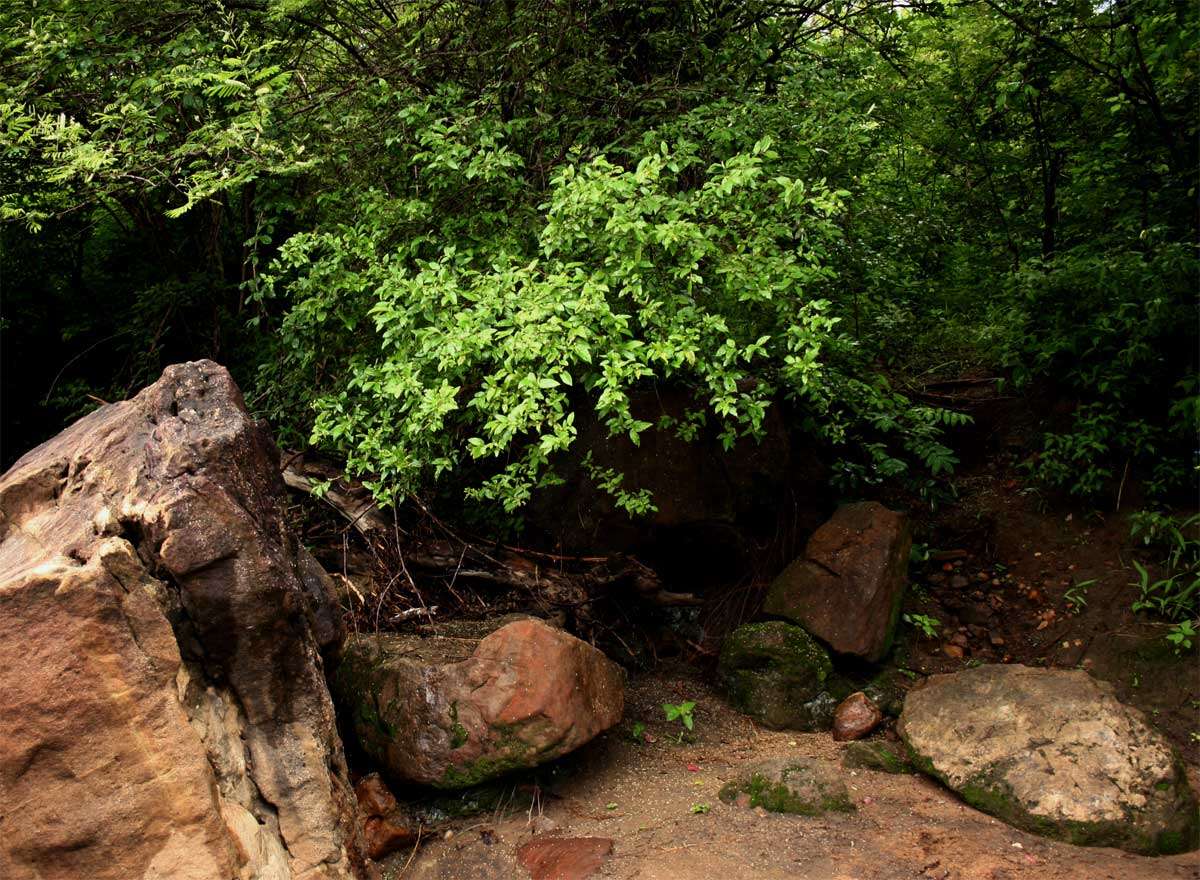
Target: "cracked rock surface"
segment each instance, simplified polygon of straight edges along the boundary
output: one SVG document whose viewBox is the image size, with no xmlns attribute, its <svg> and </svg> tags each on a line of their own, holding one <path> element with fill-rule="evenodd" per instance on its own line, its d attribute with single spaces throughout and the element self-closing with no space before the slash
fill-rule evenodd
<svg viewBox="0 0 1200 880">
<path fill-rule="evenodd" d="M 1118 702 L 1111 686 L 1079 670 L 1039 669 L 1017 665 L 990 665 L 934 677 L 908 694 L 898 728 L 918 767 L 943 782 L 971 805 L 1026 830 L 1078 844 L 1113 846 L 1145 854 L 1177 852 L 1196 847 L 1197 826 L 1196 801 L 1178 755 L 1138 710 Z"/>
<path fill-rule="evenodd" d="M 0 876 L 7 878 L 176 878 L 187 880 L 351 878 L 361 870 L 356 812 L 322 666 L 321 648 L 341 639 L 324 574 L 288 532 L 279 513 L 278 451 L 248 413 L 229 373 L 213 362 L 178 364 L 131 400 L 103 406 L 21 459 L 0 480 L 0 807 Z"/>
</svg>

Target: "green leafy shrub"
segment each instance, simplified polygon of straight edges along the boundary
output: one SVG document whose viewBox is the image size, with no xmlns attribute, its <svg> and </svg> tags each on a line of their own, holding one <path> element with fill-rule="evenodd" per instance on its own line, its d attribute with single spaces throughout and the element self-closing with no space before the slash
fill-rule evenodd
<svg viewBox="0 0 1200 880">
<path fill-rule="evenodd" d="M 637 441 L 652 424 L 632 416 L 629 395 L 648 383 L 667 382 L 690 389 L 699 408 L 695 418 L 716 423 L 724 446 L 761 435 L 766 408 L 783 396 L 803 407 L 812 433 L 834 447 L 867 452 L 865 460 L 844 465 L 842 482 L 898 475 L 915 459 L 936 475 L 948 472 L 955 458 L 938 440 L 941 428 L 959 417 L 926 407 L 913 407 L 859 361 L 821 295 L 834 275 L 827 258 L 846 193 L 777 172 L 771 141 L 765 137 L 750 150 L 708 163 L 691 143 L 662 144 L 628 168 L 601 158 L 564 165 L 554 176 L 524 243 L 508 221 L 486 234 L 420 241 L 402 239 L 415 205 L 401 200 L 365 200 L 357 222 L 294 237 L 283 246 L 265 295 L 286 291 L 292 306 L 283 324 L 281 362 L 268 365 L 268 382 L 279 392 L 314 387 L 312 441 L 342 454 L 384 504 L 453 474 L 471 498 L 515 510 L 538 488 L 555 482 L 554 462 L 576 439 L 576 413 L 589 406 L 611 433 Z M 437 140 L 420 160 L 435 169 L 432 192 L 473 179 L 507 199 L 516 161 L 491 130 L 481 128 L 464 154 L 460 140 Z M 653 500 L 612 472 L 594 472 L 592 477 L 632 514 L 651 510 Z M 694 432 L 695 420 L 672 426 L 684 437 Z"/>
<path fill-rule="evenodd" d="M 1166 571 L 1165 577 L 1155 579 L 1144 565 L 1136 560 L 1131 561 L 1139 577 L 1134 583 L 1140 594 L 1133 604 L 1133 611 L 1150 611 L 1173 621 L 1194 620 L 1200 612 L 1200 513 L 1182 518 L 1155 511 L 1140 511 L 1131 518 L 1131 538 L 1164 554 L 1162 564 Z"/>
</svg>

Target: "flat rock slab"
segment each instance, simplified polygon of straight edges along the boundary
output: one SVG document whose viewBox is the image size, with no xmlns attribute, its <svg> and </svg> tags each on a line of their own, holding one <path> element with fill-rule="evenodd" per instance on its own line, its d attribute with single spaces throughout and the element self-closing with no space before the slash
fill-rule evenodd
<svg viewBox="0 0 1200 880">
<path fill-rule="evenodd" d="M 537 838 L 521 846 L 517 854 L 519 864 L 530 873 L 531 880 L 584 880 L 594 874 L 606 862 L 613 852 L 614 845 L 612 839 L 596 837 L 575 838 Z"/>
<path fill-rule="evenodd" d="M 1052 670 L 993 664 L 933 678 L 909 694 L 897 728 L 920 769 L 943 782 L 973 806 L 1025 830 L 1077 844 L 1111 846 L 1146 854 L 1177 852 L 1197 847 L 1197 805 L 1180 759 L 1162 736 L 1149 726 L 1140 712 L 1117 701 L 1111 687 L 1079 670 Z"/>
<path fill-rule="evenodd" d="M 838 653 L 853 655 L 875 662 L 881 660 L 890 648 L 906 583 L 911 538 L 906 517 L 873 501 L 844 505 L 810 537 L 804 555 L 789 565 L 772 584 L 763 607 L 764 614 L 785 618 L 799 624 Z"/>
<path fill-rule="evenodd" d="M 333 681 L 336 698 L 348 712 L 363 750 L 394 776 L 407 781 L 449 789 L 469 787 L 512 770 L 533 767 L 574 750 L 621 720 L 624 703 L 624 676 L 621 668 L 592 646 L 535 618 L 518 617 L 449 628 L 437 636 L 385 634 L 357 636 L 349 640 Z"/>
<path fill-rule="evenodd" d="M 839 768 L 826 762 L 804 758 L 798 759 L 773 759 L 755 765 L 736 779 L 725 784 L 719 792 L 719 799 L 726 803 L 742 803 L 750 807 L 761 807 L 772 812 L 815 816 L 830 812 L 849 812 L 855 809 Z"/>
<path fill-rule="evenodd" d="M 837 701 L 826 689 L 834 670 L 828 654 L 803 628 L 781 621 L 769 621 L 743 625 L 732 632 L 723 644 L 718 665 L 718 679 L 733 705 L 766 726 L 775 729 L 813 730 L 829 727 Z"/>
</svg>

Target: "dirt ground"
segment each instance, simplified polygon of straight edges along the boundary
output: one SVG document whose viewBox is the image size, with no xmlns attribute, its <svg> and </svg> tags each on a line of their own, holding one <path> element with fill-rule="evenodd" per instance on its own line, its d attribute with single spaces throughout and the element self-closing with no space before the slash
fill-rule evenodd
<svg viewBox="0 0 1200 880">
<path fill-rule="evenodd" d="M 762 730 L 724 704 L 695 670 L 683 666 L 638 678 L 630 683 L 626 723 L 536 781 L 515 782 L 507 810 L 450 822 L 416 852 L 397 853 L 384 864 L 386 880 L 504 880 L 530 877 L 517 861 L 517 849 L 536 837 L 601 837 L 613 840 L 613 854 L 593 876 L 629 880 L 939 880 L 1104 880 L 1200 878 L 1200 853 L 1150 859 L 1111 849 L 1074 847 L 1021 832 L 969 807 L 938 785 L 919 777 L 845 770 L 857 811 L 814 818 L 775 814 L 721 803 L 716 796 L 723 782 L 760 759 L 789 755 L 809 756 L 838 763 L 841 747 L 825 733 L 803 734 Z M 673 728 L 662 719 L 661 702 L 697 701 L 694 740 L 676 743 Z M 631 725 L 643 722 L 646 734 L 635 741 Z M 708 805 L 708 812 L 692 812 L 695 805 Z"/>
<path fill-rule="evenodd" d="M 1035 666 L 1082 669 L 1114 685 L 1118 698 L 1141 709 L 1191 763 L 1200 762 L 1200 667 L 1195 650 L 1177 654 L 1164 639 L 1170 623 L 1131 610 L 1137 594 L 1131 560 L 1138 558 L 1157 576 L 1161 570 L 1155 555 L 1131 543 L 1129 515 L 1138 505 L 1123 505 L 1121 511 L 1087 512 L 1037 491 L 1013 460 L 994 456 L 957 479 L 957 501 L 935 512 L 914 510 L 915 539 L 927 543 L 932 558 L 913 568 L 904 611 L 932 616 L 944 625 L 938 639 L 923 638 L 911 629 L 891 661 L 921 674 L 951 672 L 973 662 L 1012 662 Z"/>
<path fill-rule="evenodd" d="M 613 852 L 593 876 L 629 880 L 1018 880 L 1200 879 L 1200 853 L 1150 859 L 1111 849 L 1075 847 L 1024 833 L 967 806 L 949 791 L 922 777 L 844 770 L 857 811 L 808 819 L 727 805 L 716 798 L 721 785 L 757 761 L 791 755 L 840 763 L 841 748 L 827 733 L 768 732 L 727 706 L 710 685 L 716 652 L 731 621 L 709 628 L 703 618 L 679 642 L 678 658 L 631 677 L 623 725 L 561 762 L 510 783 L 503 808 L 433 826 L 419 847 L 391 856 L 383 867 L 385 880 L 475 880 L 531 877 L 520 864 L 520 847 L 536 839 L 601 838 L 612 840 Z M 902 626 L 888 665 L 902 670 L 901 682 L 990 662 L 1082 669 L 1113 684 L 1119 698 L 1140 708 L 1183 754 L 1194 788 L 1200 789 L 1200 670 L 1196 650 L 1180 656 L 1163 640 L 1168 624 L 1133 613 L 1132 558 L 1155 570 L 1155 559 L 1130 544 L 1128 516 L 1141 505 L 1135 483 L 1112 510 L 1084 513 L 1067 501 L 1046 496 L 1027 479 L 1020 463 L 1028 457 L 1031 419 L 1020 400 L 988 410 L 984 399 L 955 480 L 955 497 L 931 509 L 926 501 L 899 495 L 882 500 L 912 515 L 915 540 L 930 556 L 913 567 L 904 612 L 937 619 L 937 636 L 925 636 L 911 623 Z M 681 743 L 663 716 L 662 703 L 696 700 L 696 732 Z M 749 616 L 766 583 L 748 587 L 743 612 Z M 548 873 L 533 880 L 566 880 L 577 875 Z"/>
</svg>

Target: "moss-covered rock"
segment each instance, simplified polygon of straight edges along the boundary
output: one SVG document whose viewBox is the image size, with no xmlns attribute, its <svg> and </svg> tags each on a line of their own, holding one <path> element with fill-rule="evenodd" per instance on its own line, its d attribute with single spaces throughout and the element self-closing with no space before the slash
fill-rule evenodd
<svg viewBox="0 0 1200 880">
<path fill-rule="evenodd" d="M 733 705 L 767 727 L 809 730 L 828 728 L 837 700 L 829 691 L 833 670 L 828 653 L 802 628 L 780 621 L 742 625 L 730 634 L 722 648 L 718 666 L 719 682 Z"/>
<path fill-rule="evenodd" d="M 350 638 L 332 680 L 333 694 L 352 724 L 361 748 L 393 778 L 448 789 L 469 788 L 514 770 L 529 768 L 564 755 L 620 721 L 623 708 L 623 674 L 619 667 L 591 646 L 536 619 L 520 617 L 497 620 L 489 626 L 449 627 L 439 636 L 383 634 Z"/>
<path fill-rule="evenodd" d="M 894 774 L 907 774 L 916 772 L 909 759 L 905 747 L 901 744 L 880 740 L 861 740 L 848 743 L 842 753 L 842 766 L 851 769 L 865 769 Z"/>
<path fill-rule="evenodd" d="M 738 778 L 725 784 L 717 796 L 725 803 L 734 803 L 744 794 L 750 807 L 760 806 L 769 811 L 810 816 L 820 815 L 830 811 L 849 812 L 855 809 L 845 785 L 835 767 L 812 759 L 777 759 L 754 766 Z"/>
</svg>

